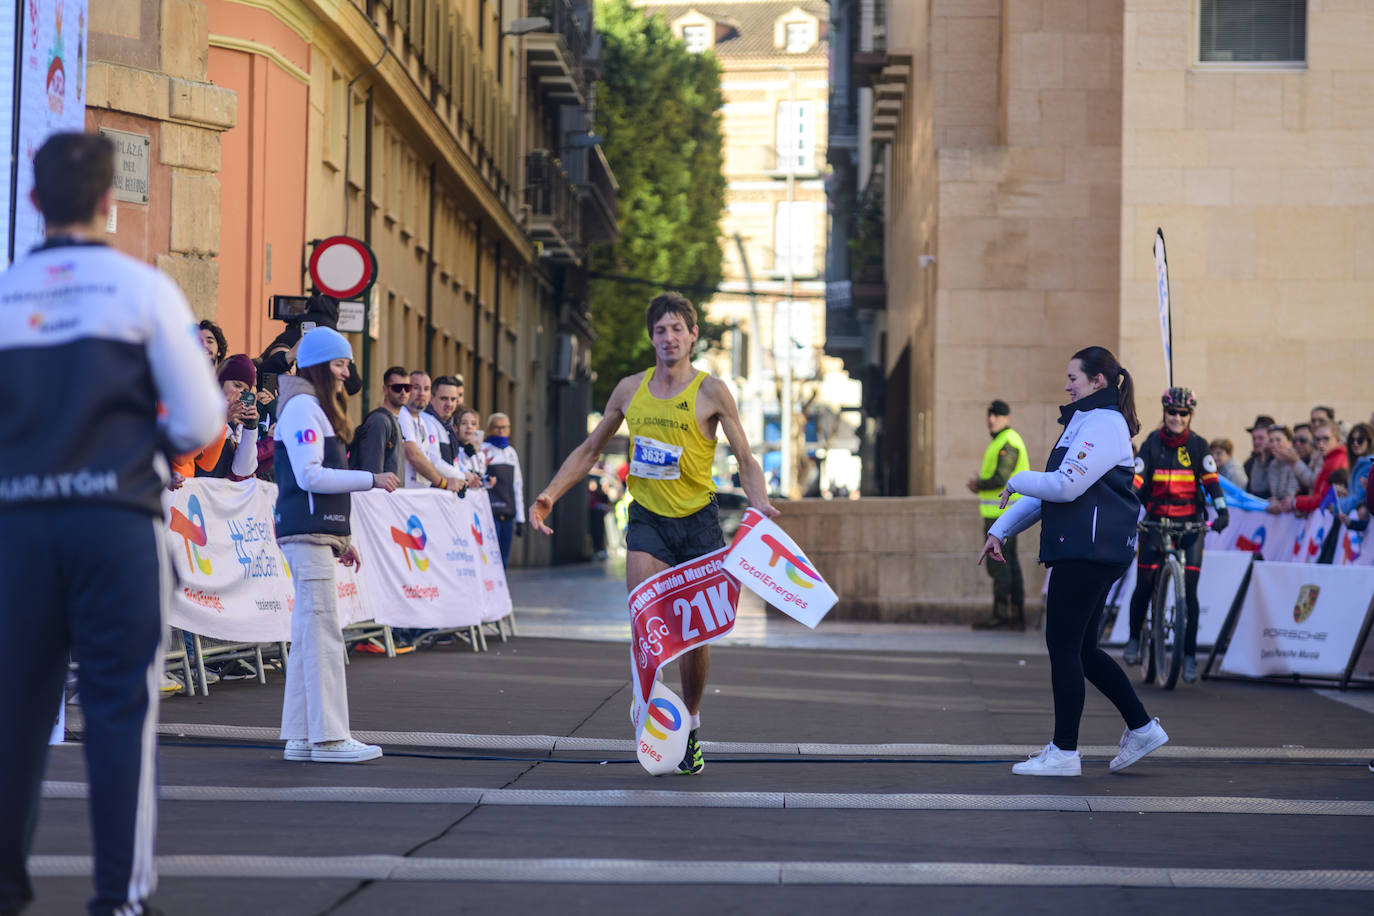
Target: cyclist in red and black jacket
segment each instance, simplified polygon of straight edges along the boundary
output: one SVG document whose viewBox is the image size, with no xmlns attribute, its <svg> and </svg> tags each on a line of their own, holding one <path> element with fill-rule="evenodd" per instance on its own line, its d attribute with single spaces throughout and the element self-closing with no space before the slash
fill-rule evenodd
<svg viewBox="0 0 1374 916">
<path fill-rule="evenodd" d="M 1229 523 L 1229 514 L 1220 484 L 1216 465 L 1205 438 L 1190 430 L 1191 419 L 1196 405 L 1196 397 L 1188 388 L 1172 387 L 1162 397 L 1164 413 L 1162 426 L 1149 435 L 1138 451 L 1134 483 L 1148 518 L 1198 522 L 1206 521 L 1204 491 L 1211 496 L 1218 513 L 1211 530 L 1220 531 Z M 1137 582 L 1130 606 L 1130 638 L 1122 658 L 1128 664 L 1139 663 L 1141 649 L 1139 635 L 1163 560 L 1160 544 L 1152 537 L 1142 536 L 1139 542 Z M 1196 648 L 1199 608 L 1197 590 L 1203 554 L 1203 532 L 1184 535 L 1178 542 L 1185 552 L 1185 580 L 1187 588 L 1187 619 L 1185 633 L 1183 680 L 1189 683 L 1196 681 Z"/>
</svg>

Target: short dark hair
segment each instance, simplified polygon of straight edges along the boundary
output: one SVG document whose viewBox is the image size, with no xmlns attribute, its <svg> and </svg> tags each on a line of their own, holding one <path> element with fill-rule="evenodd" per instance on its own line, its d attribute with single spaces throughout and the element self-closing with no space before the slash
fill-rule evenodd
<svg viewBox="0 0 1374 916">
<path fill-rule="evenodd" d="M 386 380 L 393 376 L 399 376 L 409 379 L 410 372 L 402 366 L 397 365 L 387 368 L 383 375 L 383 383 L 387 384 Z"/>
<path fill-rule="evenodd" d="M 675 314 L 682 318 L 690 330 L 695 330 L 697 326 L 697 313 L 691 302 L 683 295 L 673 290 L 656 296 L 650 303 L 646 313 L 646 329 L 651 337 L 654 325 L 667 314 Z"/>
<path fill-rule="evenodd" d="M 1011 408 L 1006 402 L 1000 399 L 995 399 L 989 404 L 987 412 L 989 415 L 1008 416 L 1011 414 Z"/>
<path fill-rule="evenodd" d="M 1328 482 L 1331 486 L 1348 486 L 1350 481 L 1349 468 L 1336 468 L 1329 473 Z"/>
<path fill-rule="evenodd" d="M 457 377 L 450 375 L 442 375 L 435 378 L 432 383 L 432 389 L 436 391 L 440 387 L 445 385 L 460 388 L 464 387 L 461 377 Z"/>
<path fill-rule="evenodd" d="M 59 226 L 88 222 L 94 217 L 101 196 L 112 187 L 114 174 L 114 147 L 110 140 L 99 134 L 66 132 L 54 134 L 40 148 L 33 158 L 35 198 L 47 224 Z"/>
<path fill-rule="evenodd" d="M 1320 411 L 1325 413 L 1326 417 L 1330 420 L 1334 420 L 1335 418 L 1334 408 L 1323 405 L 1317 405 L 1312 408 L 1312 412 Z"/>
</svg>

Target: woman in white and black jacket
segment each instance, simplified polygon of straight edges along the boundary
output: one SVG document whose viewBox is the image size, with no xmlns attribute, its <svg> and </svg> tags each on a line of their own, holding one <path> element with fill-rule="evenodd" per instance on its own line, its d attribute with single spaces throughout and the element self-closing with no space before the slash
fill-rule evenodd
<svg viewBox="0 0 1374 916">
<path fill-rule="evenodd" d="M 1108 349 L 1091 346 L 1074 354 L 1068 365 L 1066 390 L 1072 402 L 1061 408 L 1060 423 L 1066 427 L 1042 472 L 1023 471 L 1013 476 L 1002 493 L 1003 508 L 1014 492 L 1023 495 L 991 528 L 978 563 L 988 556 L 1001 563 L 1003 540 L 1041 521 L 1040 561 L 1051 569 L 1044 634 L 1051 662 L 1055 723 L 1053 741 L 1012 770 L 1015 774 L 1043 776 L 1077 776 L 1082 772 L 1077 737 L 1085 696 L 1084 676 L 1116 706 L 1128 725 L 1120 740 L 1120 753 L 1109 763 L 1112 771 L 1122 770 L 1169 740 L 1158 720 L 1150 718 L 1121 667 L 1096 644 L 1108 589 L 1134 562 L 1140 506 L 1133 484 L 1134 459 L 1130 437 L 1139 431 L 1131 377 Z"/>
<path fill-rule="evenodd" d="M 331 328 L 315 328 L 302 337 L 296 358 L 297 376 L 279 376 L 280 413 L 274 436 L 276 443 L 275 475 L 279 490 L 274 516 L 277 540 L 291 569 L 296 596 L 292 614 L 292 645 L 288 663 L 281 732 L 287 760 L 352 763 L 381 757 L 381 749 L 350 737 L 343 642 L 338 612 L 334 563 L 361 564 L 357 549 L 350 542 L 351 492 L 379 488 L 394 492 L 400 482 L 395 474 L 350 470 L 344 448 L 352 436 L 344 387 L 353 353 L 347 339 Z"/>
</svg>

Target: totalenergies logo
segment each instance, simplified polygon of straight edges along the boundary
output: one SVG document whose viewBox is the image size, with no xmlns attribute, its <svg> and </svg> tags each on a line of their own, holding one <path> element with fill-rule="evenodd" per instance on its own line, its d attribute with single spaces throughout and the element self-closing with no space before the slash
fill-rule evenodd
<svg viewBox="0 0 1374 916">
<path fill-rule="evenodd" d="M 662 698 L 653 698 L 650 703 L 644 726 L 644 730 L 659 741 L 667 739 L 667 732 L 677 732 L 681 727 L 683 722 L 682 715 L 672 703 Z"/>
<path fill-rule="evenodd" d="M 803 588 L 813 588 L 815 582 L 821 581 L 821 577 L 810 566 L 809 561 L 794 553 L 769 534 L 762 534 L 761 541 L 773 552 L 768 563 L 769 567 L 775 567 L 781 558 L 787 565 L 786 574 L 792 583 Z"/>
<path fill-rule="evenodd" d="M 187 502 L 187 515 L 172 507 L 170 527 L 173 532 L 183 537 L 187 554 L 187 562 L 192 570 L 198 569 L 203 575 L 211 575 L 212 565 L 208 556 L 202 557 L 196 548 L 206 546 L 208 542 L 207 532 L 203 512 L 197 496 L 192 495 Z"/>
<path fill-rule="evenodd" d="M 1264 526 L 1261 526 L 1254 532 L 1252 537 L 1246 537 L 1243 535 L 1237 538 L 1236 545 L 1236 550 L 1255 552 L 1259 552 L 1263 547 L 1266 537 L 1266 530 Z"/>
<path fill-rule="evenodd" d="M 1347 529 L 1342 540 L 1342 544 L 1343 552 L 1346 563 L 1353 563 L 1358 560 L 1362 553 L 1362 533 L 1351 531 Z"/>
<path fill-rule="evenodd" d="M 476 543 L 479 547 L 478 554 L 480 556 L 482 565 L 486 565 L 488 561 L 485 551 L 482 547 L 484 540 L 481 528 L 480 516 L 474 515 L 474 519 L 470 524 L 470 530 Z"/>
<path fill-rule="evenodd" d="M 417 515 L 412 515 L 407 521 L 407 530 L 403 531 L 393 526 L 390 530 L 393 541 L 401 547 L 406 560 L 408 569 L 414 568 L 422 572 L 427 570 L 430 562 L 423 554 L 427 540 L 426 533 Z"/>
</svg>

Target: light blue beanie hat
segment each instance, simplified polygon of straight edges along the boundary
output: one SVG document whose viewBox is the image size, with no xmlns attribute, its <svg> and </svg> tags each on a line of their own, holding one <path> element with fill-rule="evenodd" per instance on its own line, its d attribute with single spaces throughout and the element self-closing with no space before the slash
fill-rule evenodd
<svg viewBox="0 0 1374 916">
<path fill-rule="evenodd" d="M 351 347 L 346 337 L 331 328 L 325 327 L 317 327 L 307 332 L 301 339 L 297 353 L 296 363 L 298 367 L 303 368 L 326 363 L 338 358 L 353 359 Z"/>
</svg>

